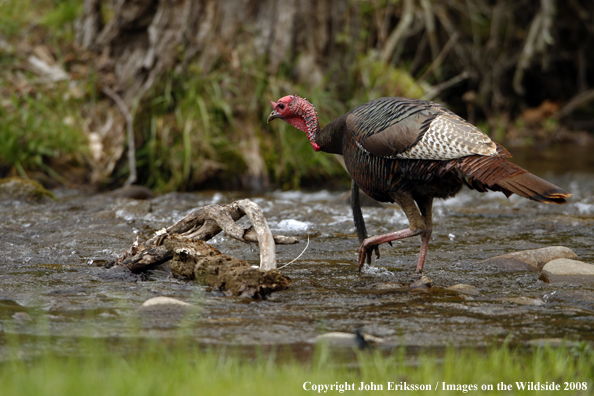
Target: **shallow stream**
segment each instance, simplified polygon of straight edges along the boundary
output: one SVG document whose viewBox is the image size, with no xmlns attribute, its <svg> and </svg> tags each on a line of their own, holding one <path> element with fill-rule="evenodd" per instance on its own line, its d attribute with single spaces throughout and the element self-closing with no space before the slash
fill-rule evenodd
<svg viewBox="0 0 594 396">
<path fill-rule="evenodd" d="M 288 345 L 294 349 L 309 348 L 309 342 L 321 333 L 359 329 L 397 345 L 412 347 L 441 347 L 446 345 L 483 346 L 507 339 L 518 344 L 532 339 L 561 337 L 581 341 L 594 341 L 594 284 L 544 283 L 535 272 L 508 273 L 478 263 L 482 260 L 506 253 L 561 244 L 574 250 L 582 261 L 594 264 L 594 159 L 591 148 L 573 148 L 571 155 L 561 149 L 537 153 L 514 151 L 514 161 L 574 194 L 566 206 L 538 204 L 516 196 L 507 199 L 500 193 L 482 194 L 466 189 L 455 198 L 434 203 L 434 233 L 425 267 L 425 274 L 433 280 L 433 287 L 423 292 L 385 288 L 392 283 L 410 284 L 420 244 L 418 237 L 380 247 L 382 258 L 361 274 L 357 273 L 356 258 L 358 243 L 344 191 L 278 191 L 255 196 L 239 192 L 170 193 L 145 201 L 117 198 L 109 194 L 88 195 L 72 190 L 54 191 L 59 200 L 36 204 L 13 202 L 0 205 L 0 354 L 4 347 L 5 334 L 18 334 L 34 348 L 40 338 L 64 340 L 74 337 L 175 337 L 183 333 L 203 344 L 231 345 Z M 279 266 L 300 255 L 309 236 L 310 245 L 301 258 L 281 271 L 293 279 L 289 289 L 260 302 L 227 297 L 194 283 L 173 279 L 166 270 L 153 271 L 146 280 L 98 267 L 131 246 L 137 236 L 145 240 L 156 230 L 172 224 L 193 209 L 212 203 L 226 203 L 249 197 L 262 207 L 273 233 L 298 236 L 302 243 L 276 248 Z M 395 205 L 363 208 L 369 234 L 380 234 L 408 227 L 405 216 Z M 138 309 L 144 301 L 157 296 L 168 296 L 197 305 L 199 310 L 186 316 L 175 314 L 143 315 Z M 258 264 L 258 249 L 220 235 L 210 242 L 227 254 Z M 446 291 L 446 287 L 462 283 L 474 286 L 480 291 L 480 296 L 468 296 Z M 527 297 L 528 305 L 508 300 L 514 297 Z"/>
</svg>

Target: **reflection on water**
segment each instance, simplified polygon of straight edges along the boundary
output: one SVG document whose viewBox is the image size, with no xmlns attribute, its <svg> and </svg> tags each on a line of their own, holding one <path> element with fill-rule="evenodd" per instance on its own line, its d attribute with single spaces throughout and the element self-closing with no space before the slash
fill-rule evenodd
<svg viewBox="0 0 594 396">
<path fill-rule="evenodd" d="M 59 201 L 42 204 L 7 203 L 0 207 L 0 245 L 2 268 L 0 275 L 0 320 L 3 331 L 28 335 L 125 337 L 132 336 L 176 336 L 180 327 L 203 344 L 301 344 L 326 331 L 350 332 L 359 328 L 393 342 L 411 346 L 482 345 L 508 337 L 514 342 L 543 337 L 565 337 L 581 340 L 594 339 L 594 285 L 544 284 L 537 273 L 503 273 L 476 264 L 483 259 L 514 251 L 557 245 L 571 247 L 584 262 L 594 263 L 594 184 L 592 158 L 586 153 L 571 156 L 554 153 L 515 152 L 515 162 L 574 194 L 566 206 L 539 204 L 514 196 L 507 200 L 501 193 L 480 194 L 466 189 L 454 199 L 435 202 L 434 233 L 424 271 L 435 283 L 429 292 L 407 292 L 377 287 L 388 282 L 408 285 L 416 263 L 420 240 L 414 238 L 381 247 L 382 256 L 374 268 L 359 276 L 356 264 L 357 240 L 348 205 L 342 199 L 345 192 L 281 192 L 249 197 L 261 206 L 274 233 L 300 236 L 302 244 L 277 248 L 279 266 L 300 255 L 309 236 L 311 243 L 301 259 L 282 270 L 294 281 L 288 291 L 274 294 L 269 300 L 255 303 L 226 297 L 198 285 L 173 279 L 165 270 L 154 271 L 147 281 L 96 267 L 129 247 L 136 237 L 143 239 L 197 207 L 215 202 L 224 203 L 247 197 L 245 193 L 210 192 L 165 194 L 148 201 L 131 201 L 103 195 L 84 196 L 75 191 L 56 191 Z M 384 233 L 407 227 L 406 219 L 395 205 L 363 209 L 370 235 Z M 156 317 L 148 317 L 137 310 L 144 300 L 158 296 L 174 297 L 199 306 L 201 310 L 185 317 L 163 313 Z M 256 263 L 259 257 L 258 249 L 220 235 L 212 241 L 222 252 Z M 474 285 L 482 295 L 466 297 L 444 291 L 446 287 L 461 283 Z M 543 305 L 523 305 L 502 299 L 509 297 L 527 297 L 543 301 Z"/>
</svg>

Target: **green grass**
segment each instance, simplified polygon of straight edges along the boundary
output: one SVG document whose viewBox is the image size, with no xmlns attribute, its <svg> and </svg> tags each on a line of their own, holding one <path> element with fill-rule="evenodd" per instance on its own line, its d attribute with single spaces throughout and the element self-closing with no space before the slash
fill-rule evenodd
<svg viewBox="0 0 594 396">
<path fill-rule="evenodd" d="M 28 67 L 29 52 L 19 50 L 19 45 L 38 45 L 56 57 L 56 64 L 62 66 L 60 43 L 73 41 L 74 21 L 83 2 L 74 0 L 62 1 L 34 0 L 0 0 L 0 38 L 8 43 L 0 54 L 0 175 L 15 174 L 27 178 L 29 172 L 46 175 L 42 178 L 65 181 L 62 171 L 82 162 L 88 146 L 83 130 L 83 122 L 80 107 L 88 97 L 84 97 L 86 82 L 69 81 L 51 82 L 30 71 Z M 82 93 L 76 95 L 71 94 L 75 90 Z"/>
<path fill-rule="evenodd" d="M 431 391 L 410 391 L 415 394 L 459 394 L 475 387 L 471 394 L 496 394 L 498 383 L 511 384 L 513 390 L 505 394 L 534 394 L 533 391 L 518 391 L 516 382 L 557 383 L 564 389 L 567 385 L 587 390 L 564 392 L 568 394 L 592 394 L 594 371 L 594 354 L 588 346 L 527 349 L 515 349 L 508 346 L 492 347 L 483 352 L 472 349 L 458 350 L 450 348 L 441 356 L 425 353 L 416 356 L 406 355 L 402 349 L 388 355 L 369 351 L 358 351 L 351 360 L 333 355 L 332 350 L 322 347 L 318 348 L 313 358 L 298 361 L 286 353 L 254 353 L 250 356 L 235 354 L 225 349 L 206 351 L 189 342 L 144 343 L 139 352 L 124 352 L 101 341 L 87 341 L 81 343 L 76 355 L 63 357 L 51 352 L 42 352 L 35 358 L 24 361 L 19 358 L 19 347 L 10 346 L 12 358 L 0 364 L 1 395 L 124 395 L 128 396 L 139 395 L 287 395 L 311 393 L 303 389 L 321 385 L 353 384 L 357 390 L 361 383 L 382 385 L 383 391 L 375 391 L 371 394 L 394 394 L 395 390 L 388 390 L 389 383 L 431 386 Z M 326 394 L 340 394 L 340 390 L 329 390 Z M 349 394 L 364 394 L 356 390 L 343 392 Z M 537 394 L 559 394 L 552 391 L 542 391 Z M 443 390 L 448 385 L 460 390 Z M 482 390 L 482 386 L 493 387 L 492 391 Z"/>
<path fill-rule="evenodd" d="M 61 39 L 72 39 L 72 35 L 74 31 L 74 21 L 81 11 L 83 4 L 83 0 L 2 0 L 0 3 L 0 33 L 9 37 L 22 34 L 24 30 L 30 29 L 35 25 L 40 25 L 49 29 L 52 36 Z"/>
<path fill-rule="evenodd" d="M 57 97 L 62 91 L 54 87 L 30 96 L 20 96 L 14 95 L 0 106 L 0 167 L 14 167 L 21 177 L 27 177 L 24 169 L 34 171 L 39 170 L 47 173 L 53 177 L 60 177 L 49 164 L 58 161 L 63 164 L 76 161 L 79 154 L 86 151 L 86 140 L 79 129 L 81 125 L 78 112 L 66 101 Z"/>
</svg>

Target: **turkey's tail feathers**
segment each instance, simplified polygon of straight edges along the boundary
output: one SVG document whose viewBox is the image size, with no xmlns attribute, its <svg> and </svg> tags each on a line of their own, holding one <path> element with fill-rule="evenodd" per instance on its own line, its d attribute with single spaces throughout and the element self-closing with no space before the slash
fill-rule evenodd
<svg viewBox="0 0 594 396">
<path fill-rule="evenodd" d="M 483 192 L 487 190 L 500 191 L 509 196 L 513 193 L 538 202 L 561 204 L 566 203 L 566 199 L 572 195 L 559 187 L 530 173 L 521 167 L 507 161 L 504 157 L 512 156 L 501 146 L 497 145 L 500 156 L 492 157 L 476 156 L 464 157 L 452 164 L 457 170 L 464 183 L 470 188 Z"/>
<path fill-rule="evenodd" d="M 538 202 L 549 203 L 562 204 L 566 203 L 566 199 L 572 195 L 560 188 L 549 182 L 529 173 L 525 173 L 518 175 L 503 179 L 498 182 L 497 185 L 505 193 L 509 196 L 508 192 L 513 193 Z"/>
</svg>

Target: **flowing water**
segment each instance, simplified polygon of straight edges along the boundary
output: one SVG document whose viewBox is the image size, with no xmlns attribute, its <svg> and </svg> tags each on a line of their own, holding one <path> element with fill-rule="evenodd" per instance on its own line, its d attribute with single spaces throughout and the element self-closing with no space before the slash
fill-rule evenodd
<svg viewBox="0 0 594 396">
<path fill-rule="evenodd" d="M 382 258 L 360 275 L 355 264 L 358 246 L 349 206 L 343 202 L 346 191 L 278 191 L 256 196 L 235 192 L 170 193 L 145 201 L 117 198 L 107 194 L 89 195 L 69 190 L 56 191 L 59 200 L 36 204 L 12 202 L 0 205 L 0 353 L 5 334 L 17 334 L 35 349 L 39 339 L 66 340 L 86 336 L 122 339 L 130 337 L 176 337 L 183 333 L 203 344 L 230 345 L 285 345 L 306 349 L 317 335 L 332 331 L 349 332 L 360 329 L 396 345 L 412 347 L 440 347 L 450 345 L 482 346 L 507 339 L 518 343 L 537 338 L 565 337 L 573 340 L 594 341 L 594 285 L 541 282 L 539 273 L 505 272 L 478 263 L 483 259 L 511 252 L 561 244 L 574 250 L 583 262 L 594 263 L 594 159 L 591 148 L 573 149 L 571 157 L 562 150 L 541 152 L 515 152 L 515 162 L 574 194 L 567 205 L 542 205 L 513 195 L 509 200 L 499 193 L 482 194 L 465 189 L 455 199 L 435 202 L 433 235 L 424 271 L 433 281 L 433 288 L 418 290 L 388 288 L 395 283 L 410 285 L 419 249 L 419 237 L 380 246 Z M 273 233 L 298 236 L 302 243 L 276 248 L 279 266 L 300 255 L 309 237 L 309 246 L 301 258 L 281 271 L 293 279 L 289 289 L 260 302 L 228 297 L 195 283 L 173 279 L 166 270 L 157 270 L 143 278 L 99 267 L 129 247 L 137 237 L 145 240 L 156 230 L 172 224 L 193 209 L 212 203 L 226 203 L 249 197 L 262 207 Z M 369 234 L 384 233 L 408 227 L 405 217 L 395 205 L 363 208 Z M 173 313 L 144 314 L 138 309 L 144 301 L 157 296 L 173 297 L 200 307 L 188 315 Z M 220 234 L 210 242 L 227 254 L 258 264 L 259 255 L 257 245 L 246 245 Z M 467 297 L 444 289 L 459 283 L 475 286 L 481 294 Z M 505 299 L 514 297 L 528 297 L 529 305 Z"/>
</svg>

